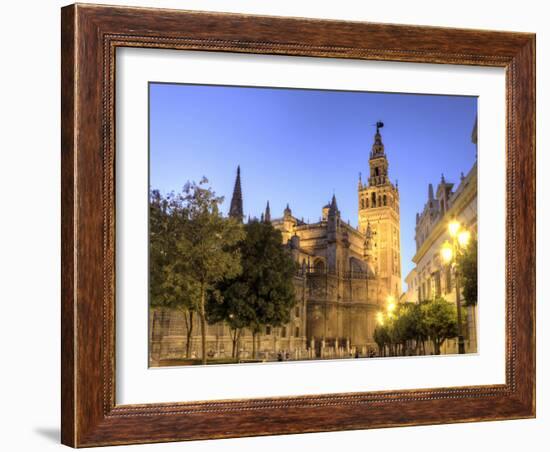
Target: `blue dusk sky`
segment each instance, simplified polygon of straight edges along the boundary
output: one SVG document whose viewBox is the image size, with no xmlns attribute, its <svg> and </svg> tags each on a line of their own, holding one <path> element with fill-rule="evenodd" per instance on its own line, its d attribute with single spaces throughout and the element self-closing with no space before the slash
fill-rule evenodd
<svg viewBox="0 0 550 452">
<path fill-rule="evenodd" d="M 197 182 L 206 175 L 217 195 L 225 197 L 222 207 L 227 214 L 236 175 L 236 168 L 240 164 L 245 216 L 260 217 L 269 199 L 273 217 L 279 217 L 288 202 L 295 217 L 314 222 L 319 220 L 322 208 L 335 193 L 343 220 L 357 227 L 358 219 L 357 185 L 360 171 L 365 184 L 368 175 L 368 162 L 377 120 L 385 123 L 381 133 L 389 164 L 389 174 L 392 182 L 398 181 L 400 196 L 402 267 L 403 279 L 413 267 L 412 259 L 416 250 L 414 238 L 416 213 L 421 211 L 427 199 L 429 182 L 436 187 L 443 173 L 447 181 L 458 183 L 461 172 L 467 173 L 474 163 L 476 151 L 470 137 L 477 113 L 477 97 L 311 90 L 168 84 L 151 83 L 149 87 L 150 115 L 150 186 L 163 192 L 179 191 L 188 180 Z"/>
</svg>

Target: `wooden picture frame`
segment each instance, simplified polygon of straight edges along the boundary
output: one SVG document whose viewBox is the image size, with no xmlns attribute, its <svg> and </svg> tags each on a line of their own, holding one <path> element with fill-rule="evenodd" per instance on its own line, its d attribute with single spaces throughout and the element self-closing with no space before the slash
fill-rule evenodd
<svg viewBox="0 0 550 452">
<path fill-rule="evenodd" d="M 62 443 L 75 447 L 188 440 L 492 420 L 527 418 L 535 417 L 535 34 L 427 27 L 135 8 L 83 5 L 76 4 L 62 8 L 62 369 Z M 318 395 L 312 396 L 135 405 L 115 404 L 115 126 L 114 85 L 117 47 L 138 47 L 303 56 L 502 67 L 506 69 L 506 384 L 499 385 Z"/>
</svg>

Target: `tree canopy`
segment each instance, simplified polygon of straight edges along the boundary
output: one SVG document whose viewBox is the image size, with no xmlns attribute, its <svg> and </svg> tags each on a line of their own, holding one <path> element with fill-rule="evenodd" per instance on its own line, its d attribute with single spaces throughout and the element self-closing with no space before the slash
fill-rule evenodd
<svg viewBox="0 0 550 452">
<path fill-rule="evenodd" d="M 198 184 L 188 182 L 181 193 L 173 193 L 163 196 L 157 191 L 151 191 L 150 208 L 150 258 L 151 306 L 184 307 L 189 312 L 197 312 L 201 321 L 202 359 L 206 364 L 206 322 L 205 307 L 206 293 L 224 278 L 236 277 L 241 271 L 240 251 L 236 245 L 244 236 L 243 225 L 231 218 L 224 218 L 218 210 L 223 198 L 217 197 L 208 184 L 207 179 L 203 178 Z"/>
<path fill-rule="evenodd" d="M 464 304 L 467 306 L 472 306 L 477 304 L 478 289 L 477 272 L 478 274 L 477 261 L 477 255 L 478 243 L 476 238 L 475 240 L 471 240 L 464 252 L 458 257 L 458 264 L 461 277 L 462 292 L 464 299 Z"/>
<path fill-rule="evenodd" d="M 216 294 L 212 297 L 209 306 L 209 317 L 212 321 L 225 320 L 232 329 L 248 328 L 255 335 L 266 325 L 277 327 L 287 323 L 290 319 L 290 313 L 292 308 L 296 303 L 294 292 L 293 279 L 295 272 L 295 265 L 289 252 L 282 245 L 282 237 L 280 232 L 269 223 L 253 220 L 244 226 L 245 236 L 238 245 L 241 258 L 242 272 L 236 276 L 224 278 L 218 285 Z M 253 354 L 255 354 L 255 339 L 253 345 Z"/>
<path fill-rule="evenodd" d="M 435 354 L 439 354 L 441 346 L 445 339 L 456 337 L 458 333 L 455 306 L 441 298 L 417 303 L 401 303 L 395 311 L 390 314 L 382 315 L 374 331 L 373 337 L 379 348 L 381 356 L 386 356 L 386 349 L 390 355 L 398 355 L 421 354 L 421 349 L 425 353 L 424 342 L 429 339 L 433 342 Z"/>
<path fill-rule="evenodd" d="M 186 356 L 189 357 L 190 341 L 193 331 L 193 318 L 198 309 L 199 287 L 196 281 L 189 274 L 189 264 L 177 250 L 177 244 L 183 232 L 186 222 L 185 201 L 181 194 L 170 193 L 164 196 L 157 189 L 150 192 L 149 215 L 149 227 L 150 231 L 149 252 L 149 258 L 150 306 L 182 311 L 186 325 Z"/>
<path fill-rule="evenodd" d="M 440 354 L 440 347 L 446 339 L 457 337 L 458 330 L 456 306 L 442 298 L 437 298 L 433 300 L 425 303 L 421 307 L 423 318 L 423 323 L 426 333 L 433 342 L 435 354 Z"/>
</svg>

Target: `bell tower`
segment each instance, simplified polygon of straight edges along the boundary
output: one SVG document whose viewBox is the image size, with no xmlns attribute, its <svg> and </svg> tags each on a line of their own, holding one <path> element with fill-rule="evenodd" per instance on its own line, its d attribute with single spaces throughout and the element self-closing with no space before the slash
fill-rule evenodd
<svg viewBox="0 0 550 452">
<path fill-rule="evenodd" d="M 399 191 L 397 186 L 390 181 L 388 169 L 389 165 L 381 135 L 379 130 L 385 125 L 381 122 L 377 122 L 375 135 L 369 160 L 369 175 L 367 184 L 363 184 L 360 176 L 358 191 L 359 230 L 365 235 L 368 229 L 372 238 L 371 253 L 371 262 L 377 278 L 381 280 L 381 285 L 386 292 L 381 294 L 382 298 L 391 295 L 398 299 L 402 292 L 401 269 L 400 237 Z"/>
</svg>

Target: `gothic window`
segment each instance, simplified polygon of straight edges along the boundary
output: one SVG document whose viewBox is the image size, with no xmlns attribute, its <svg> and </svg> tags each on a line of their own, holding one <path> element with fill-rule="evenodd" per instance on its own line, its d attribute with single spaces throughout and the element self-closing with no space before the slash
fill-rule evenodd
<svg viewBox="0 0 550 452">
<path fill-rule="evenodd" d="M 299 326 L 296 326 L 295 329 L 295 337 L 299 337 L 300 335 L 300 330 Z"/>
<path fill-rule="evenodd" d="M 379 169 L 377 166 L 375 169 L 375 176 L 379 176 Z"/>
<path fill-rule="evenodd" d="M 361 199 L 361 208 L 364 209 L 365 207 L 365 200 L 363 199 Z"/>
<path fill-rule="evenodd" d="M 283 326 L 281 330 L 281 337 L 284 338 L 286 337 L 287 331 L 286 326 Z"/>
<path fill-rule="evenodd" d="M 359 260 L 353 257 L 352 256 L 349 260 L 349 266 L 351 271 L 355 273 L 361 273 L 363 270 L 361 263 Z"/>
<path fill-rule="evenodd" d="M 374 192 L 371 194 L 372 202 L 372 207 L 376 207 L 376 194 Z"/>
<path fill-rule="evenodd" d="M 365 198 L 365 207 L 368 208 L 369 208 L 369 199 L 367 198 Z"/>
<path fill-rule="evenodd" d="M 267 325 L 269 326 L 266 326 L 265 330 L 265 334 L 267 335 L 271 335 L 271 326 Z"/>
<path fill-rule="evenodd" d="M 386 206 L 387 204 L 387 196 L 385 195 L 383 195 L 383 205 Z"/>
<path fill-rule="evenodd" d="M 300 308 L 301 307 L 297 306 L 295 308 L 295 317 L 297 317 L 297 319 L 300 315 Z"/>
<path fill-rule="evenodd" d="M 382 198 L 379 194 L 378 199 L 378 206 L 381 206 L 382 204 Z"/>
<path fill-rule="evenodd" d="M 314 263 L 314 268 L 315 272 L 324 273 L 325 271 L 325 264 L 323 260 L 321 259 L 317 259 Z"/>
</svg>

